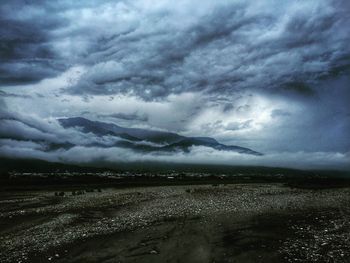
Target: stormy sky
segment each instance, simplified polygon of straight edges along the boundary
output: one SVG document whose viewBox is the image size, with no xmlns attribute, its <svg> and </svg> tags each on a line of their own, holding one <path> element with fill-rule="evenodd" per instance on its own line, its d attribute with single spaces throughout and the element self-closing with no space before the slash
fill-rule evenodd
<svg viewBox="0 0 350 263">
<path fill-rule="evenodd" d="M 37 158 L 53 161 L 85 163 L 100 159 L 111 161 L 159 161 L 278 166 L 302 168 L 350 169 L 350 0 L 264 1 L 177 0 L 87 1 L 2 0 L 0 7 L 0 156 L 7 157 Z M 77 116 L 124 126 L 175 132 L 185 136 L 210 136 L 227 145 L 238 145 L 262 152 L 265 156 L 253 156 L 210 149 L 206 147 L 193 147 L 189 153 L 159 154 L 141 154 L 115 147 L 86 147 L 94 142 L 113 143 L 114 138 L 107 136 L 102 137 L 72 129 L 63 129 L 56 119 Z M 48 143 L 74 143 L 76 147 L 47 150 Z"/>
</svg>

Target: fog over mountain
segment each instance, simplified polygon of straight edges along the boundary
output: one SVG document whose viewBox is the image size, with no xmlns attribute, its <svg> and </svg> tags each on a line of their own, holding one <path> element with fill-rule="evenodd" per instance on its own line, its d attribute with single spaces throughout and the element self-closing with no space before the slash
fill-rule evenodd
<svg viewBox="0 0 350 263">
<path fill-rule="evenodd" d="M 302 168 L 339 169 L 350 169 L 350 33 L 350 2 L 345 0 L 305 1 L 233 1 L 155 1 L 149 0 L 123 1 L 44 1 L 4 0 L 0 5 L 0 157 L 13 158 L 36 158 L 51 161 L 69 163 L 157 161 L 163 162 L 279 166 Z"/>
<path fill-rule="evenodd" d="M 245 154 L 249 154 L 261 156 L 262 154 L 247 148 L 236 146 L 230 146 L 218 143 L 214 138 L 206 137 L 189 137 L 181 136 L 175 133 L 142 129 L 134 128 L 126 128 L 111 123 L 107 123 L 96 121 L 91 121 L 87 119 L 79 117 L 73 118 L 59 119 L 60 124 L 65 128 L 77 128 L 86 133 L 91 133 L 100 136 L 104 136 L 108 135 L 119 139 L 114 144 L 110 145 L 96 143 L 89 146 L 104 147 L 117 147 L 129 149 L 145 153 L 154 152 L 190 152 L 192 146 L 202 146 L 221 151 L 234 152 Z M 62 147 L 64 147 L 68 144 L 63 144 Z M 73 147 L 72 143 L 70 146 Z"/>
</svg>

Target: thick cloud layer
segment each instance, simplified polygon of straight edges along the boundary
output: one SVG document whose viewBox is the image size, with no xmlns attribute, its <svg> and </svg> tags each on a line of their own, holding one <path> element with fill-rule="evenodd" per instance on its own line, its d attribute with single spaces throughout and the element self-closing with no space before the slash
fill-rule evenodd
<svg viewBox="0 0 350 263">
<path fill-rule="evenodd" d="M 185 1 L 156 4 L 139 2 L 140 7 L 121 2 L 104 9 L 103 17 L 115 23 L 115 30 L 105 29 L 93 40 L 89 41 L 90 54 L 84 59 L 89 65 L 86 72 L 75 86 L 67 90 L 74 93 L 107 94 L 122 93 L 136 95 L 149 100 L 162 98 L 170 94 L 192 91 L 202 91 L 212 93 L 220 92 L 229 94 L 244 89 L 274 89 L 299 93 L 303 95 L 311 95 L 315 92 L 312 83 L 321 78 L 330 77 L 349 66 L 348 56 L 350 51 L 348 43 L 350 39 L 347 28 L 350 23 L 347 13 L 349 9 L 345 2 L 309 2 L 291 1 L 287 3 L 273 2 L 256 3 L 256 1 L 248 2 L 204 2 L 199 10 L 197 4 Z"/>
<path fill-rule="evenodd" d="M 150 0 L 122 1 L 31 1 L 17 0 L 0 2 L 0 122 L 0 155 L 60 159 L 68 162 L 72 152 L 82 151 L 87 161 L 117 150 L 105 148 L 91 151 L 84 148 L 96 144 L 113 145 L 116 139 L 108 136 L 101 138 L 74 130 L 63 129 L 57 122 L 56 118 L 80 116 L 96 120 L 111 122 L 128 127 L 138 127 L 176 132 L 188 136 L 211 136 L 223 143 L 248 147 L 267 154 L 257 162 L 254 158 L 240 157 L 215 152 L 207 155 L 209 149 L 195 148 L 191 157 L 172 156 L 169 160 L 191 160 L 195 162 L 217 162 L 250 164 L 298 166 L 296 159 L 306 167 L 308 162 L 312 167 L 344 167 L 350 150 L 350 106 L 350 37 L 348 30 L 350 23 L 350 2 L 343 0 L 309 1 L 200 1 L 154 1 Z M 121 160 L 143 159 L 139 154 L 117 154 Z M 158 154 L 149 159 L 163 159 Z"/>
</svg>

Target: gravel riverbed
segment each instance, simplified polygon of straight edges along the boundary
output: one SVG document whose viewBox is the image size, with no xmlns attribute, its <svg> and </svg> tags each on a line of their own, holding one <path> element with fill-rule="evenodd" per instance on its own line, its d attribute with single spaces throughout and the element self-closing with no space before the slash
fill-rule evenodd
<svg viewBox="0 0 350 263">
<path fill-rule="evenodd" d="M 314 190 L 293 189 L 279 184 L 234 184 L 230 185 L 205 185 L 142 187 L 119 189 L 82 189 L 71 191 L 38 191 L 4 192 L 0 193 L 0 262 L 178 262 L 350 262 L 350 188 Z"/>
</svg>

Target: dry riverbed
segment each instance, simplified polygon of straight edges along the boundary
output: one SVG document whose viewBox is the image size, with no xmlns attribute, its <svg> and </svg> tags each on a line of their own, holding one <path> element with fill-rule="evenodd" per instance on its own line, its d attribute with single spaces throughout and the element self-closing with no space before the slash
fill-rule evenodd
<svg viewBox="0 0 350 263">
<path fill-rule="evenodd" d="M 55 191 L 12 191 L 0 193 L 0 262 L 241 262 L 350 262 L 350 188 L 314 190 L 294 189 L 278 184 L 233 184 L 231 185 L 205 185 L 142 187 L 119 189 L 90 190 L 86 192 L 81 189 Z"/>
</svg>

